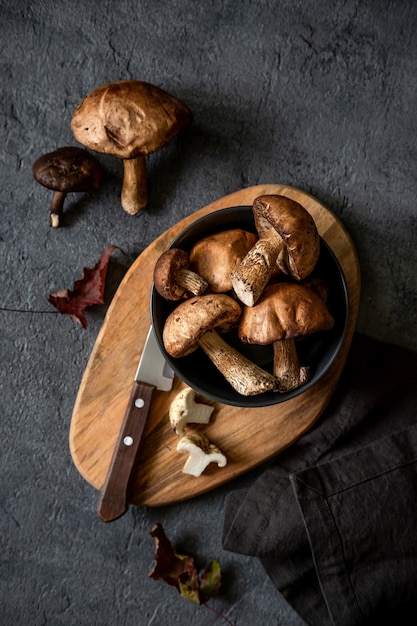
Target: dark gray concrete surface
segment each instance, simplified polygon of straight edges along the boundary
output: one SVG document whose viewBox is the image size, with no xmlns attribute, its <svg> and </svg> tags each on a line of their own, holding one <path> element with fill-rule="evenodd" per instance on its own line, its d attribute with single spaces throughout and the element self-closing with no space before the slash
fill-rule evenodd
<svg viewBox="0 0 417 626">
<path fill-rule="evenodd" d="M 301 621 L 275 590 L 257 561 L 221 550 L 222 508 L 228 490 L 250 483 L 255 473 L 197 499 L 162 509 L 133 508 L 117 522 L 105 525 L 96 517 L 97 492 L 81 478 L 73 464 L 68 445 L 70 421 L 78 387 L 112 294 L 131 263 L 156 237 L 181 218 L 237 189 L 262 183 L 286 183 L 312 193 L 334 211 L 350 231 L 360 258 L 363 284 L 358 329 L 370 335 L 417 349 L 417 216 L 416 201 L 417 4 L 411 0 L 268 1 L 120 0 L 18 0 L 13 3 L 0 0 L 1 72 L 0 307 L 19 310 L 51 311 L 47 294 L 72 285 L 86 266 L 93 267 L 107 244 L 118 244 L 127 254 L 114 253 L 110 266 L 106 305 L 88 309 L 88 330 L 59 314 L 1 311 L 0 534 L 0 623 L 21 626 L 158 626 L 223 624 L 212 612 L 184 601 L 173 588 L 146 577 L 153 561 L 154 544 L 148 532 L 158 520 L 179 549 L 196 554 L 199 566 L 217 556 L 224 571 L 224 593 L 211 603 L 237 626 L 298 625 Z M 162 151 L 148 159 L 150 205 L 135 218 L 123 213 L 118 200 L 122 171 L 120 160 L 97 155 L 108 173 L 101 192 L 68 197 L 64 228 L 52 230 L 48 225 L 50 193 L 33 181 L 31 167 L 37 156 L 63 145 L 76 145 L 69 124 L 74 107 L 89 91 L 103 83 L 126 78 L 150 81 L 184 100 L 194 110 L 194 126 Z"/>
</svg>

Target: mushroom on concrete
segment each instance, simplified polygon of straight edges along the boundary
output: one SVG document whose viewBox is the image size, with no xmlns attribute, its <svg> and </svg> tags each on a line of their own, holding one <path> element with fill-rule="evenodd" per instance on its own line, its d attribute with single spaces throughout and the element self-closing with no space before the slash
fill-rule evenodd
<svg viewBox="0 0 417 626">
<path fill-rule="evenodd" d="M 314 220 L 307 210 L 297 202 L 285 196 L 277 195 L 264 195 L 255 199 L 253 203 L 253 212 L 259 239 L 243 260 L 233 275 L 233 287 L 238 298 L 248 306 L 253 306 L 260 296 L 277 266 L 280 271 L 299 281 L 307 277 L 315 267 L 320 253 L 320 238 Z"/>
<path fill-rule="evenodd" d="M 173 358 L 180 358 L 190 354 L 200 347 L 229 383 L 239 393 L 246 396 L 259 394 L 277 388 L 276 378 L 252 362 L 223 340 L 219 333 L 227 332 L 237 326 L 242 312 L 240 305 L 232 298 L 226 294 L 207 294 L 201 296 L 197 296 L 181 302 L 166 320 L 163 331 L 163 342 L 166 350 Z"/>
<path fill-rule="evenodd" d="M 208 288 L 208 284 L 205 279 L 190 269 L 190 261 L 189 256 L 184 250 L 177 248 L 171 248 L 164 252 L 158 259 L 155 265 L 153 277 L 155 289 L 164 298 L 168 300 L 178 300 L 190 293 L 194 295 L 202 295 Z"/>
<path fill-rule="evenodd" d="M 156 86 L 146 82 L 131 80 L 123 80 L 100 86 L 87 95 L 77 106 L 72 116 L 71 127 L 75 137 L 80 143 L 94 150 L 121 158 L 124 164 L 124 177 L 121 198 L 121 205 L 127 213 L 134 215 L 147 205 L 147 186 L 145 156 L 162 148 L 185 128 L 193 119 L 192 111 L 178 99 Z"/>
<path fill-rule="evenodd" d="M 193 247 L 190 252 L 190 267 L 196 272 L 207 280 L 209 284 L 211 293 L 222 293 L 232 290 L 232 273 L 236 268 L 244 257 L 254 245 L 258 238 L 256 234 L 242 229 L 231 229 L 209 235 L 198 241 Z"/>
<path fill-rule="evenodd" d="M 279 381 L 279 391 L 286 392 L 296 388 L 310 380 L 308 368 L 301 366 L 299 360 L 294 338 L 330 329 L 334 327 L 334 320 L 323 299 L 310 288 L 298 283 L 280 282 L 267 286 L 256 304 L 252 307 L 246 307 L 243 312 L 238 331 L 239 337 L 243 342 L 264 345 L 273 344 L 274 374 Z"/>
<path fill-rule="evenodd" d="M 169 417 L 171 426 L 175 431 L 177 435 L 182 436 L 185 432 L 185 427 L 188 423 L 199 424 L 208 424 L 211 416 L 214 410 L 214 407 L 195 400 L 196 396 L 196 392 L 191 387 L 186 387 L 177 394 L 171 404 L 169 410 Z"/>
<path fill-rule="evenodd" d="M 38 158 L 34 163 L 32 169 L 35 180 L 45 187 L 55 192 L 52 199 L 50 210 L 50 226 L 59 227 L 62 223 L 63 208 L 66 196 L 69 192 L 86 192 L 96 190 L 100 187 L 103 177 L 103 172 L 100 164 L 94 156 L 82 148 L 69 146 L 59 148 Z"/>
<path fill-rule="evenodd" d="M 217 463 L 218 467 L 224 467 L 227 463 L 227 458 L 215 444 L 211 443 L 205 435 L 198 433 L 193 433 L 188 435 L 184 435 L 179 441 L 177 445 L 177 451 L 181 452 L 187 452 L 189 456 L 183 468 L 182 472 L 197 477 L 201 475 L 211 462 Z"/>
</svg>

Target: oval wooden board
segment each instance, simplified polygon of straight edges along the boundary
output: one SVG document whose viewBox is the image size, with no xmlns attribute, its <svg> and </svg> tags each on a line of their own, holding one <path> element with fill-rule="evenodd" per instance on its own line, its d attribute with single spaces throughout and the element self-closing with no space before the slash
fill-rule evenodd
<svg viewBox="0 0 417 626">
<path fill-rule="evenodd" d="M 274 406 L 246 409 L 207 402 L 215 407 L 210 424 L 201 428 L 226 454 L 229 463 L 223 469 L 211 464 L 200 478 L 182 474 L 185 457 L 176 451 L 177 437 L 170 427 L 168 417 L 170 403 L 184 384 L 175 377 L 172 392 L 155 392 L 141 455 L 132 480 L 130 502 L 136 505 L 159 506 L 191 498 L 225 483 L 274 456 L 299 438 L 319 417 L 330 399 L 344 366 L 356 324 L 360 291 L 360 272 L 356 253 L 350 237 L 336 216 L 313 197 L 293 187 L 271 184 L 242 189 L 218 200 L 187 217 L 156 239 L 135 261 L 123 279 L 111 303 L 84 373 L 76 399 L 70 426 L 70 449 L 73 461 L 80 474 L 95 488 L 101 489 L 108 469 L 128 400 L 132 383 L 150 323 L 149 303 L 154 263 L 175 236 L 196 219 L 212 211 L 227 207 L 251 205 L 255 197 L 262 194 L 283 194 L 301 203 L 313 215 L 320 234 L 332 248 L 342 266 L 348 286 L 350 306 L 348 329 L 343 347 L 336 361 L 320 381 L 298 397 Z"/>
</svg>

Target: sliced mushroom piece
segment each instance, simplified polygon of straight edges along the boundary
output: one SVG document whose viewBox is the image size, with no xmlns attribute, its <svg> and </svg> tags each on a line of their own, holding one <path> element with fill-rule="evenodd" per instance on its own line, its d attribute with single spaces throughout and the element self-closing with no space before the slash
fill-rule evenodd
<svg viewBox="0 0 417 626">
<path fill-rule="evenodd" d="M 218 467 L 224 467 L 227 463 L 227 458 L 216 445 L 210 442 L 208 438 L 204 435 L 199 433 L 193 433 L 188 435 L 184 435 L 179 441 L 177 445 L 177 451 L 190 454 L 183 468 L 182 472 L 196 477 L 200 476 L 211 463 L 217 463 Z"/>
<path fill-rule="evenodd" d="M 185 426 L 190 423 L 197 424 L 208 424 L 211 416 L 214 410 L 214 407 L 195 400 L 196 396 L 196 392 L 191 387 L 186 387 L 179 392 L 171 403 L 169 411 L 169 415 L 171 427 L 175 430 L 176 434 L 180 436 L 184 435 L 185 431 Z"/>
<path fill-rule="evenodd" d="M 239 266 L 233 274 L 233 288 L 238 298 L 247 306 L 253 306 L 259 298 L 277 266 L 281 272 L 288 274 L 297 281 L 304 279 L 312 272 L 318 260 L 320 251 L 320 238 L 313 218 L 304 207 L 297 202 L 287 197 L 279 195 L 264 195 L 255 199 L 253 203 L 253 212 L 259 240 L 244 258 Z"/>
<path fill-rule="evenodd" d="M 272 344 L 274 352 L 274 374 L 280 382 L 279 391 L 286 392 L 296 388 L 305 383 L 309 380 L 309 372 L 307 368 L 300 365 L 294 338 L 330 329 L 334 327 L 334 319 L 322 298 L 307 286 L 296 283 L 282 282 L 268 285 L 255 306 L 245 308 L 237 331 L 242 342 L 264 345 Z"/>
<path fill-rule="evenodd" d="M 193 116 L 191 110 L 181 101 L 156 86 L 146 82 L 131 80 L 123 80 L 100 86 L 87 95 L 77 106 L 72 116 L 71 127 L 75 138 L 84 145 L 94 150 L 121 158 L 124 164 L 124 177 L 121 198 L 122 206 L 127 213 L 133 215 L 137 213 L 147 205 L 147 185 L 145 156 L 162 148 L 191 123 Z"/>
<path fill-rule="evenodd" d="M 155 265 L 153 278 L 155 288 L 162 297 L 168 300 L 178 300 L 190 293 L 194 295 L 202 295 L 208 288 L 208 284 L 206 280 L 190 269 L 190 261 L 189 256 L 184 250 L 177 248 L 171 248 L 164 252 L 158 259 Z"/>
<path fill-rule="evenodd" d="M 256 234 L 242 229 L 231 229 L 209 235 L 196 243 L 190 251 L 190 268 L 206 279 L 210 287 L 210 291 L 214 293 L 222 293 L 232 290 L 232 274 L 243 258 L 254 245 L 258 238 Z"/>
<path fill-rule="evenodd" d="M 208 357 L 234 389 L 243 396 L 256 395 L 277 388 L 277 382 L 274 376 L 261 368 L 242 355 L 222 338 L 219 333 L 227 332 L 237 326 L 242 312 L 240 305 L 232 298 L 226 294 L 208 294 L 197 296 L 181 302 L 166 320 L 163 331 L 163 342 L 166 350 L 173 358 L 180 358 L 190 354 L 200 346 Z"/>
<path fill-rule="evenodd" d="M 50 210 L 50 227 L 61 227 L 62 221 L 64 204 L 67 194 L 71 192 L 87 192 L 99 189 L 101 185 L 103 177 L 102 167 L 96 158 L 87 151 L 79 147 L 65 146 L 43 155 L 34 162 L 32 169 L 35 180 L 45 187 L 55 192 L 52 199 Z"/>
</svg>

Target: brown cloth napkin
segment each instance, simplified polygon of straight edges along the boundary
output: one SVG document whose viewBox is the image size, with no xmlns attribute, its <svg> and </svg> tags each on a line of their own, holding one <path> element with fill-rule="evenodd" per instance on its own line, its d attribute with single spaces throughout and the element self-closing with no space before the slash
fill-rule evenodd
<svg viewBox="0 0 417 626">
<path fill-rule="evenodd" d="M 356 334 L 339 384 L 327 408 L 313 428 L 274 460 L 248 490 L 237 490 L 227 496 L 224 515 L 223 543 L 224 549 L 258 557 L 274 584 L 309 626 L 359 626 L 375 624 L 417 624 L 417 353 Z"/>
</svg>

